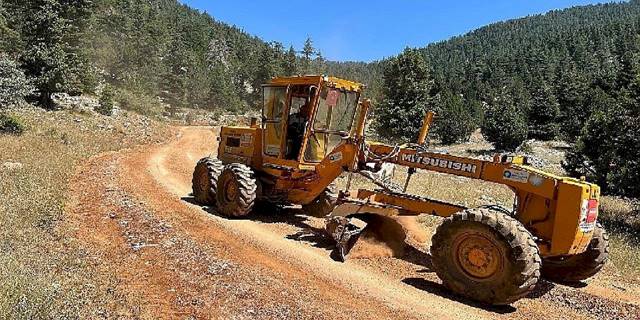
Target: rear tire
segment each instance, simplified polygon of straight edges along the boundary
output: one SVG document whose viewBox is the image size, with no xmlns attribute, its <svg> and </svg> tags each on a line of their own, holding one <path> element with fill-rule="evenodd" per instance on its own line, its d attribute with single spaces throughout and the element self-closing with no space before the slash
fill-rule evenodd
<svg viewBox="0 0 640 320">
<path fill-rule="evenodd" d="M 597 274 L 603 267 L 608 260 L 609 252 L 608 235 L 602 226 L 598 224 L 594 232 L 592 239 L 585 252 L 577 255 L 562 257 L 543 258 L 542 271 L 543 277 L 549 280 L 557 282 L 577 282 L 585 280 Z"/>
<path fill-rule="evenodd" d="M 302 209 L 307 215 L 315 217 L 325 217 L 332 212 L 335 207 L 338 198 L 337 187 L 333 184 L 331 184 L 315 199 L 311 203 L 304 205 L 302 205 Z"/>
<path fill-rule="evenodd" d="M 218 178 L 225 167 L 220 160 L 209 157 L 205 157 L 198 162 L 193 173 L 192 185 L 193 195 L 197 203 L 204 205 L 211 205 L 215 204 L 217 185 Z"/>
<path fill-rule="evenodd" d="M 253 208 L 256 200 L 257 186 L 253 170 L 247 166 L 242 164 L 234 163 L 226 166 L 218 179 L 216 199 L 218 211 L 223 215 L 229 217 L 242 217 L 248 215 Z"/>
<path fill-rule="evenodd" d="M 497 305 L 509 304 L 527 295 L 535 286 L 540 276 L 541 260 L 538 247 L 533 237 L 520 222 L 501 212 L 486 208 L 464 210 L 446 219 L 438 228 L 432 240 L 431 252 L 433 265 L 436 273 L 447 288 L 460 295 L 485 303 Z"/>
</svg>

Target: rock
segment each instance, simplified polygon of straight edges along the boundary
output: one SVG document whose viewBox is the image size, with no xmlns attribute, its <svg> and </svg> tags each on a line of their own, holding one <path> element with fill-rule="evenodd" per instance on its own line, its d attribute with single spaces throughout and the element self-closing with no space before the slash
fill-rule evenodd
<svg viewBox="0 0 640 320">
<path fill-rule="evenodd" d="M 493 198 L 490 197 L 485 195 L 482 195 L 481 198 L 481 200 L 488 201 L 493 201 Z"/>
<path fill-rule="evenodd" d="M 22 163 L 16 162 L 6 162 L 2 164 L 2 168 L 5 170 L 10 171 L 15 171 L 23 169 L 24 165 Z"/>
<path fill-rule="evenodd" d="M 66 93 L 56 93 L 51 96 L 57 106 L 61 109 L 66 110 L 73 110 L 77 112 L 86 113 L 94 113 L 94 109 L 100 105 L 98 100 L 95 98 L 87 96 L 71 96 Z"/>
<path fill-rule="evenodd" d="M 112 112 L 112 116 L 114 116 L 115 117 L 120 115 L 123 114 L 123 110 L 118 106 L 113 106 Z"/>
</svg>

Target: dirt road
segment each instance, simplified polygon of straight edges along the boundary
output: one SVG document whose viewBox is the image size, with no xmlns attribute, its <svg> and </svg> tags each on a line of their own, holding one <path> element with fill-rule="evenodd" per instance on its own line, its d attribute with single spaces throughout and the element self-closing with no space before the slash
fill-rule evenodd
<svg viewBox="0 0 640 320">
<path fill-rule="evenodd" d="M 525 319 L 640 318 L 640 290 L 604 277 L 583 288 L 573 288 L 542 282 L 535 293 L 511 306 L 496 308 L 484 306 L 450 295 L 439 283 L 429 264 L 429 257 L 423 248 L 410 248 L 404 257 L 351 260 L 343 264 L 329 259 L 331 243 L 321 232 L 322 221 L 307 218 L 294 210 L 276 212 L 271 209 L 257 208 L 255 215 L 246 220 L 230 220 L 218 216 L 211 210 L 195 205 L 190 198 L 191 172 L 197 160 L 215 151 L 215 136 L 212 128 L 191 127 L 178 129 L 176 140 L 167 144 L 108 154 L 92 159 L 79 168 L 71 187 L 68 219 L 76 231 L 77 240 L 87 249 L 88 259 L 103 273 L 111 277 L 105 288 L 114 297 L 114 302 L 94 314 L 104 317 L 159 318 L 316 319 Z"/>
</svg>

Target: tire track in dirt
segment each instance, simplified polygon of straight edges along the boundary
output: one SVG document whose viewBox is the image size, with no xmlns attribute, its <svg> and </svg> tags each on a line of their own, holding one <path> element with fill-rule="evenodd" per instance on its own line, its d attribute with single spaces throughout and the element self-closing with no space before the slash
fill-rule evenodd
<svg viewBox="0 0 640 320">
<path fill-rule="evenodd" d="M 344 264 L 333 262 L 328 255 L 330 243 L 318 231 L 322 223 L 299 215 L 261 211 L 250 220 L 228 220 L 206 212 L 201 208 L 189 203 L 191 170 L 199 158 L 215 150 L 215 134 L 210 128 L 181 128 L 179 137 L 169 144 L 142 148 L 92 159 L 80 169 L 72 189 L 73 201 L 71 220 L 75 222 L 79 239 L 88 245 L 105 271 L 116 275 L 119 285 L 115 289 L 126 298 L 109 312 L 115 315 L 130 315 L 143 318 L 178 318 L 190 315 L 199 318 L 345 318 L 427 318 L 446 319 L 517 318 L 576 319 L 592 317 L 594 313 L 574 308 L 561 300 L 545 298 L 556 288 L 540 293 L 543 298 L 522 300 L 512 307 L 486 308 L 452 296 L 443 289 L 428 267 L 428 255 L 414 248 L 404 259 L 385 258 L 366 260 L 351 260 Z M 588 299 L 596 296 L 582 292 Z"/>
</svg>

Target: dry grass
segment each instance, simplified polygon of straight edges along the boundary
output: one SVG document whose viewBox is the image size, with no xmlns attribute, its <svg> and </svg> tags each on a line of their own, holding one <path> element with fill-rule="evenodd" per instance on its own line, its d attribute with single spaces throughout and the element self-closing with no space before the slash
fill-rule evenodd
<svg viewBox="0 0 640 320">
<path fill-rule="evenodd" d="M 600 209 L 599 220 L 610 234 L 611 258 L 612 265 L 616 268 L 618 272 L 627 278 L 640 283 L 640 203 L 636 200 L 631 200 L 605 196 L 602 199 Z"/>
<path fill-rule="evenodd" d="M 64 228 L 64 209 L 67 185 L 76 165 L 83 159 L 102 152 L 154 141 L 168 134 L 168 130 L 163 126 L 134 115 L 123 115 L 115 119 L 84 114 L 72 114 L 66 111 L 49 112 L 33 109 L 15 114 L 25 122 L 28 130 L 21 136 L 0 135 L 0 248 L 0 318 L 36 319 L 41 318 L 82 318 L 84 308 L 89 305 L 97 309 L 105 302 L 107 293 L 99 290 L 110 279 L 96 276 L 82 249 L 70 237 L 71 231 Z"/>
<path fill-rule="evenodd" d="M 634 237 L 636 241 L 640 240 L 640 202 L 631 200 L 613 197 L 605 196 L 601 199 L 599 221 L 607 226 L 613 232 L 620 233 L 624 233 Z"/>
</svg>

